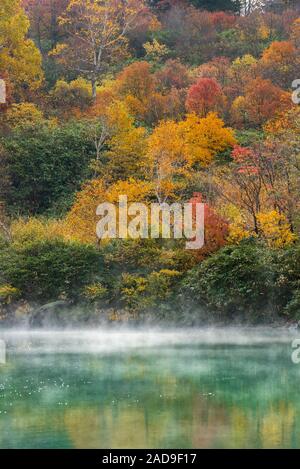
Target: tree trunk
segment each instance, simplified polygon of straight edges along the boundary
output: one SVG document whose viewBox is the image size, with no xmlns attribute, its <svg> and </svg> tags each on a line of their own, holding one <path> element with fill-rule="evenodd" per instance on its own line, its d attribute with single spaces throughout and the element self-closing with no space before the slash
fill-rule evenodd
<svg viewBox="0 0 300 469">
<path fill-rule="evenodd" d="M 95 102 L 97 95 L 97 85 L 95 77 L 94 79 L 93 77 L 91 81 L 92 87 L 92 97 Z"/>
</svg>

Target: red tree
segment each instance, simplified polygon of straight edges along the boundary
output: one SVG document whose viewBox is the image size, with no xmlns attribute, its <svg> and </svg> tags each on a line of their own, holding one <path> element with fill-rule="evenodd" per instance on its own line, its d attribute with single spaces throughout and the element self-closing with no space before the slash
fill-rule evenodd
<svg viewBox="0 0 300 469">
<path fill-rule="evenodd" d="M 201 261 L 210 254 L 214 253 L 220 249 L 226 244 L 226 240 L 228 233 L 229 225 L 227 221 L 219 215 L 216 212 L 208 203 L 205 203 L 204 208 L 204 233 L 205 241 L 204 245 L 200 250 L 196 250 L 195 253 L 197 260 Z M 203 203 L 203 197 L 201 193 L 195 192 L 189 202 L 194 205 L 197 203 Z"/>
<path fill-rule="evenodd" d="M 211 78 L 200 78 L 189 90 L 186 102 L 186 107 L 188 112 L 195 112 L 198 116 L 204 117 L 210 112 L 217 111 L 221 110 L 224 98 L 221 88 L 215 79 Z"/>
</svg>

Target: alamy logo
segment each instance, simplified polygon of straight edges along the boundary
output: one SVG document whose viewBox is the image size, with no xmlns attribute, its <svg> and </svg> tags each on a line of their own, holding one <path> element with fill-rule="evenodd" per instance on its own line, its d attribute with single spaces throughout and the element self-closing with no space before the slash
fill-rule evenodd
<svg viewBox="0 0 300 469">
<path fill-rule="evenodd" d="M 300 79 L 297 79 L 292 82 L 292 88 L 296 90 L 292 93 L 292 99 L 293 103 L 297 105 L 300 104 Z"/>
<path fill-rule="evenodd" d="M 111 203 L 103 203 L 98 206 L 96 214 L 101 217 L 96 229 L 97 236 L 100 240 L 120 238 L 121 239 L 156 239 L 160 238 L 167 239 L 186 239 L 186 249 L 194 250 L 203 248 L 204 242 L 204 203 L 174 203 L 170 205 L 166 203 L 161 204 L 157 203 L 153 203 L 149 205 L 142 203 L 132 203 L 128 206 L 128 199 L 126 195 L 120 195 L 118 207 Z"/>
<path fill-rule="evenodd" d="M 6 102 L 6 84 L 4 80 L 2 79 L 0 79 L 0 104 L 5 104 Z"/>
<path fill-rule="evenodd" d="M 6 362 L 6 345 L 4 341 L 0 340 L 0 365 L 4 365 Z"/>
</svg>

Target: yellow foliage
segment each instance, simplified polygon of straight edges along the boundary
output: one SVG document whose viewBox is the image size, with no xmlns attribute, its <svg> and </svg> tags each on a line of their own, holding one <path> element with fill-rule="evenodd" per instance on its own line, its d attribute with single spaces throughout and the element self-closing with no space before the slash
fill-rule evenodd
<svg viewBox="0 0 300 469">
<path fill-rule="evenodd" d="M 229 221 L 229 231 L 227 239 L 227 242 L 233 244 L 237 244 L 244 239 L 250 237 L 248 236 L 254 235 L 246 227 L 247 224 L 246 217 L 242 210 L 233 204 L 229 203 L 221 208 L 220 213 L 223 217 Z"/>
<path fill-rule="evenodd" d="M 186 166 L 191 166 L 197 163 L 203 166 L 209 165 L 217 154 L 236 144 L 236 140 L 232 130 L 224 127 L 224 122 L 213 113 L 209 113 L 207 117 L 201 118 L 194 114 L 188 114 L 185 120 L 179 123 L 171 121 L 163 121 L 153 132 L 148 141 L 149 155 L 152 164 L 156 162 L 162 171 L 166 173 L 182 172 L 182 169 Z"/>
<path fill-rule="evenodd" d="M 179 126 L 182 132 L 184 140 L 186 144 L 185 149 L 186 158 L 189 164 L 192 165 L 196 163 L 202 166 L 208 166 L 217 154 L 226 150 L 227 148 L 232 147 L 237 143 L 236 139 L 232 130 L 224 126 L 224 122 L 214 113 L 210 113 L 204 118 L 200 118 L 195 114 L 191 114 L 187 115 L 186 120 L 180 123 Z"/>
<path fill-rule="evenodd" d="M 62 109 L 64 113 L 70 116 L 72 107 L 75 110 L 82 111 L 90 105 L 92 101 L 92 87 L 85 79 L 81 78 L 77 78 L 69 83 L 63 80 L 58 80 L 50 94 L 51 99 L 54 106 Z"/>
<path fill-rule="evenodd" d="M 292 244 L 297 238 L 295 234 L 291 232 L 290 226 L 285 216 L 277 211 L 273 210 L 268 212 L 260 212 L 257 216 L 259 227 L 264 237 L 268 243 L 271 247 L 280 248 Z"/>
<path fill-rule="evenodd" d="M 249 68 L 256 64 L 257 63 L 257 59 L 256 59 L 250 54 L 245 54 L 244 56 L 240 57 L 239 57 L 233 61 L 231 67 L 233 70 L 238 69 L 238 70 L 241 69 Z"/>
<path fill-rule="evenodd" d="M 106 201 L 113 203 L 118 203 L 120 195 L 127 195 L 128 199 L 128 202 L 146 202 L 148 198 L 152 195 L 152 183 L 145 181 L 138 181 L 132 178 L 125 181 L 118 181 L 107 189 L 106 194 Z"/>
<path fill-rule="evenodd" d="M 158 62 L 166 56 L 168 55 L 169 51 L 166 45 L 162 44 L 161 44 L 155 39 L 151 42 L 146 42 L 143 46 L 146 52 L 146 57 L 150 60 L 155 62 L 157 61 Z"/>
<path fill-rule="evenodd" d="M 259 35 L 260 39 L 265 40 L 269 38 L 271 33 L 270 28 L 269 28 L 264 24 L 262 24 L 259 29 Z"/>
<path fill-rule="evenodd" d="M 84 290 L 83 295 L 86 299 L 91 301 L 95 301 L 99 300 L 103 298 L 107 292 L 107 289 L 100 283 L 90 285 L 86 286 Z"/>
<path fill-rule="evenodd" d="M 76 200 L 73 206 L 64 221 L 63 228 L 63 234 L 65 238 L 79 241 L 85 243 L 97 243 L 96 230 L 96 226 L 99 219 L 96 214 L 96 210 L 99 204 L 106 202 L 118 204 L 120 195 L 127 195 L 129 202 L 145 202 L 152 194 L 152 187 L 151 183 L 143 181 L 139 181 L 132 179 L 125 181 L 119 181 L 112 185 L 107 190 L 102 179 L 96 179 L 87 183 L 77 195 Z"/>
<path fill-rule="evenodd" d="M 224 127 L 224 122 L 213 113 L 209 113 L 207 117 L 201 118 L 194 114 L 188 114 L 185 120 L 179 123 L 172 121 L 163 121 L 157 126 L 149 137 L 148 142 L 148 157 L 151 170 L 150 174 L 156 188 L 156 194 L 160 200 L 164 199 L 172 194 L 177 186 L 172 179 L 175 175 L 183 175 L 187 176 L 195 164 L 204 167 L 209 165 L 217 154 L 234 145 L 236 141 L 232 130 Z"/>
<path fill-rule="evenodd" d="M 97 179 L 88 182 L 78 194 L 77 194 L 75 202 L 64 222 L 64 236 L 70 239 L 79 241 L 85 243 L 96 243 L 96 227 L 97 221 L 96 210 L 98 205 L 103 202 L 106 202 L 106 195 L 104 183 L 101 179 Z"/>
<path fill-rule="evenodd" d="M 11 227 L 12 240 L 13 244 L 16 248 L 21 247 L 25 244 L 33 240 L 40 240 L 38 241 L 47 240 L 51 240 L 63 237 L 63 222 L 56 220 L 46 220 L 37 218 L 33 218 L 25 219 L 20 218 L 12 222 Z"/>
<path fill-rule="evenodd" d="M 43 74 L 41 66 L 42 62 L 41 55 L 32 40 L 26 38 L 29 27 L 29 21 L 21 5 L 21 0 L 1 0 L 0 7 L 0 70 L 8 72 L 9 78 L 15 92 L 18 96 L 22 96 L 24 91 L 24 85 L 28 86 L 32 90 L 39 88 L 43 80 Z"/>
<path fill-rule="evenodd" d="M 19 104 L 13 104 L 8 110 L 6 114 L 6 121 L 9 126 L 13 128 L 23 126 L 25 127 L 29 125 L 36 125 L 42 123 L 44 119 L 43 113 L 32 103 L 23 102 Z"/>
<path fill-rule="evenodd" d="M 97 160 L 92 162 L 92 167 L 99 176 L 104 175 L 107 182 L 114 182 L 117 180 L 132 177 L 143 177 L 145 173 L 146 131 L 143 127 L 135 127 L 133 118 L 130 115 L 124 102 L 114 100 L 95 113 L 96 108 L 93 109 L 89 124 L 89 131 L 97 149 Z M 101 156 L 109 160 L 105 166 L 102 165 Z M 104 146 L 108 149 L 101 155 Z"/>
<path fill-rule="evenodd" d="M 10 285 L 0 285 L 0 304 L 10 304 L 13 300 L 17 299 L 20 294 L 20 291 L 16 288 Z"/>
<path fill-rule="evenodd" d="M 105 156 L 109 159 L 105 172 L 108 172 L 111 179 L 113 181 L 130 177 L 144 177 L 146 170 L 145 166 L 146 164 L 145 154 L 146 146 L 146 130 L 141 127 L 137 128 L 132 125 L 128 128 L 119 129 L 108 141 L 109 150 L 105 152 Z"/>
</svg>

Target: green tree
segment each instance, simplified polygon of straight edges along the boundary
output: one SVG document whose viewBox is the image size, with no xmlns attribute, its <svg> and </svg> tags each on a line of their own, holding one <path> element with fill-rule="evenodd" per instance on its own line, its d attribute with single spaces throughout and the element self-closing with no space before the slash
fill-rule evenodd
<svg viewBox="0 0 300 469">
<path fill-rule="evenodd" d="M 193 308 L 201 307 L 208 308 L 217 316 L 232 319 L 253 321 L 262 320 L 269 311 L 274 311 L 274 295 L 275 275 L 271 252 L 264 246 L 251 240 L 247 240 L 236 246 L 227 246 L 191 270 L 186 276 L 183 282 L 184 299 L 192 299 Z"/>
<path fill-rule="evenodd" d="M 57 209 L 58 211 L 66 209 L 71 202 L 74 192 L 80 188 L 82 182 L 89 174 L 89 164 L 94 152 L 94 147 L 86 135 L 86 128 L 79 122 L 75 123 L 71 122 L 65 126 L 57 127 L 42 125 L 38 128 L 34 127 L 21 128 L 14 131 L 7 137 L 2 139 L 3 146 L 6 152 L 7 177 L 9 178 L 10 184 L 2 196 L 9 212 L 22 214 L 41 214 L 47 211 Z"/>
<path fill-rule="evenodd" d="M 47 302 L 62 298 L 76 301 L 80 296 L 84 287 L 101 279 L 101 274 L 103 270 L 102 254 L 96 247 L 74 243 L 67 243 L 61 240 L 51 241 L 34 241 L 21 246 L 6 245 L 0 252 L 0 285 L 11 285 L 19 291 L 22 298 L 34 302 Z"/>
</svg>

